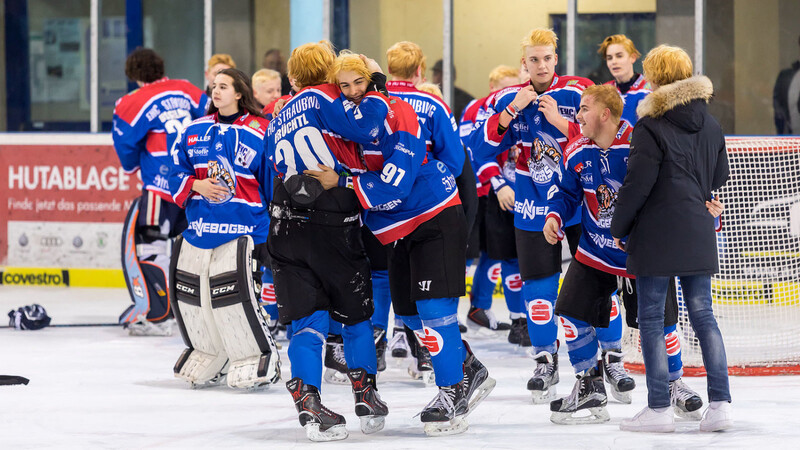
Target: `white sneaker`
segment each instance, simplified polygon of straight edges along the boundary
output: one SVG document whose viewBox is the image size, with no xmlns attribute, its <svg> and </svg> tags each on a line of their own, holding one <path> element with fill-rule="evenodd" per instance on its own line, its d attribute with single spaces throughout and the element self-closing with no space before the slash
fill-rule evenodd
<svg viewBox="0 0 800 450">
<path fill-rule="evenodd" d="M 708 408 L 704 412 L 700 424 L 700 431 L 707 432 L 721 431 L 730 428 L 732 425 L 731 410 L 731 404 L 726 401 L 714 401 L 709 404 Z"/>
<path fill-rule="evenodd" d="M 674 414 L 673 409 L 671 406 L 659 411 L 646 407 L 637 414 L 632 419 L 624 419 L 620 424 L 620 430 L 626 431 L 643 432 L 661 432 L 663 433 L 675 431 Z"/>
</svg>

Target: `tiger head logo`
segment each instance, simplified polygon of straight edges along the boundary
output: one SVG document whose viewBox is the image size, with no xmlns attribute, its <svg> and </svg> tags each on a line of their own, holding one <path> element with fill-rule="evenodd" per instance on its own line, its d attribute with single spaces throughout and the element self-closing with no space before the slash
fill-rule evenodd
<svg viewBox="0 0 800 450">
<path fill-rule="evenodd" d="M 229 162 L 223 157 L 219 156 L 217 160 L 208 160 L 207 178 L 216 178 L 216 184 L 227 188 L 228 191 L 224 199 L 218 200 L 211 200 L 207 199 L 210 203 L 219 204 L 229 201 L 235 194 L 236 189 L 234 176 L 232 176 L 233 170 Z"/>
</svg>

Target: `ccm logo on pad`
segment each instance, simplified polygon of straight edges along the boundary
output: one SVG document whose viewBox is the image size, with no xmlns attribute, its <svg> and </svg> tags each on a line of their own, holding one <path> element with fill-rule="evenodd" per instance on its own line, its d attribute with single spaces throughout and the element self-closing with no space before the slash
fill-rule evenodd
<svg viewBox="0 0 800 450">
<path fill-rule="evenodd" d="M 184 292 L 190 294 L 196 294 L 195 289 L 189 286 L 180 283 L 176 283 L 176 290 Z"/>
<path fill-rule="evenodd" d="M 214 288 L 211 291 L 211 296 L 215 296 L 232 292 L 236 289 L 236 284 L 229 284 L 231 285 L 227 285 Z"/>
</svg>

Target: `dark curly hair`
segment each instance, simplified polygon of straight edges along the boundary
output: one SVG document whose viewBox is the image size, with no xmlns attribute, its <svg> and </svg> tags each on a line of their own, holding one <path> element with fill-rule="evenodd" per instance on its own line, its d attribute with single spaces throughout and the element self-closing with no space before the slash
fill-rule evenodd
<svg viewBox="0 0 800 450">
<path fill-rule="evenodd" d="M 158 80 L 164 77 L 165 73 L 163 60 L 153 49 L 138 47 L 127 56 L 125 67 L 125 74 L 131 80 L 146 83 L 150 83 Z"/>
<path fill-rule="evenodd" d="M 261 109 L 256 102 L 253 93 L 249 76 L 240 70 L 233 68 L 229 68 L 218 71 L 216 75 L 223 74 L 229 76 L 233 79 L 233 87 L 236 93 L 242 94 L 237 104 L 239 112 L 247 112 L 255 116 L 262 117 Z M 218 111 L 212 100 L 209 105 L 207 114 L 212 114 Z"/>
</svg>

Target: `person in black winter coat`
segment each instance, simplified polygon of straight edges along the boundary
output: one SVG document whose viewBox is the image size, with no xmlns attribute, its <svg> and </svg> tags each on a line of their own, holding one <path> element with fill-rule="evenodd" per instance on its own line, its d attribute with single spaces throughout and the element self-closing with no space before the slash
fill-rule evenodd
<svg viewBox="0 0 800 450">
<path fill-rule="evenodd" d="M 724 135 L 719 124 L 708 112 L 707 105 L 713 94 L 712 82 L 705 76 L 692 76 L 692 61 L 683 49 L 663 45 L 652 49 L 643 62 L 645 76 L 656 89 L 640 103 L 637 112 L 640 118 L 633 132 L 627 175 L 619 192 L 611 227 L 615 242 L 628 253 L 627 271 L 637 277 L 639 327 L 648 389 L 648 406 L 633 418 L 622 422 L 620 429 L 634 431 L 673 431 L 675 427 L 670 399 L 667 355 L 663 337 L 664 305 L 670 276 L 679 276 L 690 320 L 699 340 L 708 377 L 709 405 L 700 424 L 701 431 L 715 431 L 730 427 L 730 396 L 724 343 L 712 310 L 710 276 L 718 271 L 714 217 L 721 212 L 721 204 L 713 198 L 712 191 L 721 187 L 728 180 L 729 170 Z"/>
</svg>

